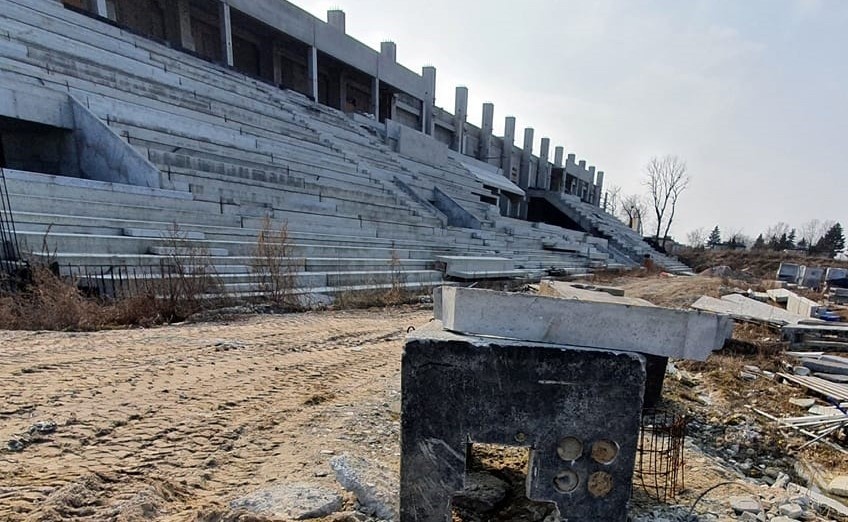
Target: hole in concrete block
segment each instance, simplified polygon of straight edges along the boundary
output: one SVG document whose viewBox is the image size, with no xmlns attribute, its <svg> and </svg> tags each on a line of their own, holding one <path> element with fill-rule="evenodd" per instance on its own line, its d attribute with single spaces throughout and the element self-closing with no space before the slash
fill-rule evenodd
<svg viewBox="0 0 848 522">
<path fill-rule="evenodd" d="M 468 445 L 467 457 L 466 490 L 452 498 L 452 520 L 456 522 L 461 521 L 478 521 L 503 522 L 521 520 L 542 520 L 552 515 L 548 520 L 559 520 L 556 505 L 551 503 L 536 502 L 526 498 L 526 485 L 530 461 L 530 448 L 475 443 Z"/>
<path fill-rule="evenodd" d="M 574 437 L 567 437 L 560 440 L 557 447 L 557 455 L 564 461 L 570 462 L 578 459 L 582 456 L 583 450 L 583 442 Z"/>
<path fill-rule="evenodd" d="M 613 463 L 619 453 L 620 447 L 616 442 L 607 439 L 603 439 L 595 442 L 592 447 L 591 454 L 593 460 L 601 464 L 607 465 Z"/>
<path fill-rule="evenodd" d="M 579 485 L 579 477 L 576 472 L 568 469 L 557 474 L 554 480 L 554 485 L 557 491 L 561 493 L 570 493 L 577 489 Z"/>
<path fill-rule="evenodd" d="M 609 494 L 613 486 L 613 480 L 611 474 L 604 472 L 597 472 L 590 475 L 588 482 L 588 489 L 591 494 L 596 497 L 603 497 Z"/>
</svg>

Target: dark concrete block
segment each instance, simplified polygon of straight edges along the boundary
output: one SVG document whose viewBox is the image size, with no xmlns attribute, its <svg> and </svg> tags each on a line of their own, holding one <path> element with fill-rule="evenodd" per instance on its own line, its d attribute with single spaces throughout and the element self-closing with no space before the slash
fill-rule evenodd
<svg viewBox="0 0 848 522">
<path fill-rule="evenodd" d="M 401 522 L 449 521 L 451 496 L 464 487 L 467 444 L 480 443 L 531 448 L 527 495 L 532 500 L 556 503 L 564 520 L 575 521 L 626 521 L 646 375 L 643 355 L 463 336 L 441 331 L 437 321 L 413 334 L 406 343 L 402 366 L 402 419 Z"/>
</svg>

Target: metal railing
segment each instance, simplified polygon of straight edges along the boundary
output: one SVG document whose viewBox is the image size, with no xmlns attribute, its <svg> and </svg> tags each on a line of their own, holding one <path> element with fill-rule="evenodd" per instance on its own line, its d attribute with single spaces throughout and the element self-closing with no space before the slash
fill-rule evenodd
<svg viewBox="0 0 848 522">
<path fill-rule="evenodd" d="M 7 286 L 13 283 L 16 275 L 22 267 L 20 250 L 6 182 L 4 169 L 0 167 L 0 286 Z"/>
</svg>

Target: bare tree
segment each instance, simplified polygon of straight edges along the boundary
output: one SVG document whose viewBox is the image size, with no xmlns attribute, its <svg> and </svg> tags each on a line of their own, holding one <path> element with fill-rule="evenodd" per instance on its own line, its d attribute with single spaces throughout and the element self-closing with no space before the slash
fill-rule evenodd
<svg viewBox="0 0 848 522">
<path fill-rule="evenodd" d="M 791 226 L 783 222 L 779 222 L 767 228 L 763 235 L 766 242 L 773 240 L 778 240 L 782 237 L 788 237 L 791 231 Z"/>
<path fill-rule="evenodd" d="M 604 210 L 611 215 L 615 216 L 617 212 L 622 190 L 620 186 L 614 185 L 609 187 L 604 202 L 605 207 Z"/>
<path fill-rule="evenodd" d="M 690 247 L 695 248 L 702 248 L 705 246 L 708 236 L 707 230 L 703 227 L 700 227 L 691 231 L 687 235 L 687 243 Z"/>
<path fill-rule="evenodd" d="M 814 245 L 823 237 L 826 232 L 836 224 L 836 222 L 832 220 L 821 221 L 817 219 L 813 219 L 800 225 L 800 239 L 803 239 L 807 245 Z"/>
<path fill-rule="evenodd" d="M 664 246 L 675 215 L 678 200 L 683 191 L 688 187 L 690 180 L 685 161 L 674 155 L 667 155 L 661 158 L 653 157 L 645 167 L 646 176 L 644 183 L 648 189 L 649 203 L 653 210 L 656 220 L 656 228 L 655 239 Z"/>
<path fill-rule="evenodd" d="M 635 230 L 642 235 L 642 229 L 648 215 L 648 207 L 647 203 L 643 197 L 637 194 L 631 194 L 621 198 L 621 218 L 627 225 Z"/>
</svg>

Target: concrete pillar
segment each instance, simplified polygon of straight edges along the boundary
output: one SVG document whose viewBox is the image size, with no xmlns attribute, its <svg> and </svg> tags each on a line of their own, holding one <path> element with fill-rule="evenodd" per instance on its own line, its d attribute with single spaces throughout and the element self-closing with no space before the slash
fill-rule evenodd
<svg viewBox="0 0 848 522">
<path fill-rule="evenodd" d="M 522 150 L 518 185 L 523 189 L 529 188 L 530 180 L 531 157 L 533 148 L 534 132 L 534 128 L 526 128 L 524 132 L 524 141 Z"/>
<path fill-rule="evenodd" d="M 380 82 L 379 78 L 373 78 L 372 83 L 372 112 L 374 115 L 376 120 L 379 121 L 380 109 Z"/>
<path fill-rule="evenodd" d="M 327 15 L 327 23 L 341 32 L 344 33 L 346 32 L 346 17 L 344 11 L 336 9 L 328 10 Z"/>
<path fill-rule="evenodd" d="M 455 91 L 454 131 L 453 141 L 451 149 L 464 154 L 465 142 L 465 124 L 467 119 L 468 91 L 467 87 L 458 86 Z"/>
<path fill-rule="evenodd" d="M 396 63 L 397 59 L 397 48 L 395 42 L 389 41 L 381 42 L 381 48 L 380 52 L 386 59 L 392 63 Z"/>
<path fill-rule="evenodd" d="M 189 0 L 178 0 L 177 5 L 177 10 L 178 16 L 181 46 L 185 49 L 192 51 L 196 51 L 196 48 L 192 33 L 191 16 Z"/>
<path fill-rule="evenodd" d="M 590 180 L 588 184 L 587 191 L 588 199 L 591 204 L 596 204 L 596 200 L 595 173 L 596 169 L 595 166 L 589 166 L 588 168 L 589 178 Z"/>
<path fill-rule="evenodd" d="M 91 0 L 91 7 L 96 15 L 104 18 L 108 18 L 108 9 L 107 5 L 106 0 Z"/>
<path fill-rule="evenodd" d="M 501 164 L 503 174 L 507 179 L 511 179 L 512 175 L 512 160 L 515 137 L 516 120 L 515 117 L 510 116 L 505 118 L 505 126 Z"/>
<path fill-rule="evenodd" d="M 308 71 L 310 82 L 310 90 L 313 101 L 318 101 L 318 52 L 316 46 L 310 46 L 308 52 Z"/>
<path fill-rule="evenodd" d="M 422 75 L 424 79 L 425 89 L 423 104 L 422 124 L 424 133 L 433 136 L 435 124 L 434 116 L 436 81 L 436 68 L 432 66 L 425 66 L 422 70 Z"/>
<path fill-rule="evenodd" d="M 550 166 L 549 162 L 550 138 L 545 137 L 541 141 L 541 145 L 539 157 L 539 165 L 537 175 L 537 188 L 544 190 L 549 190 L 550 186 Z"/>
<path fill-rule="evenodd" d="M 477 158 L 481 161 L 489 163 L 491 152 L 491 144 L 493 132 L 494 104 L 490 103 L 483 103 L 483 116 L 482 120 L 480 140 L 477 154 Z"/>
<path fill-rule="evenodd" d="M 604 177 L 604 171 L 598 171 L 596 177 L 596 181 L 595 183 L 597 195 L 597 204 L 600 205 L 601 201 L 601 196 L 603 195 Z"/>
<path fill-rule="evenodd" d="M 222 0 L 218 3 L 219 9 L 219 20 L 221 36 L 222 53 L 222 57 L 226 64 L 231 67 L 234 66 L 231 12 L 229 4 Z"/>
<path fill-rule="evenodd" d="M 555 156 L 554 163 L 557 168 L 563 168 L 564 151 L 564 147 L 558 145 L 555 149 Z"/>
</svg>

